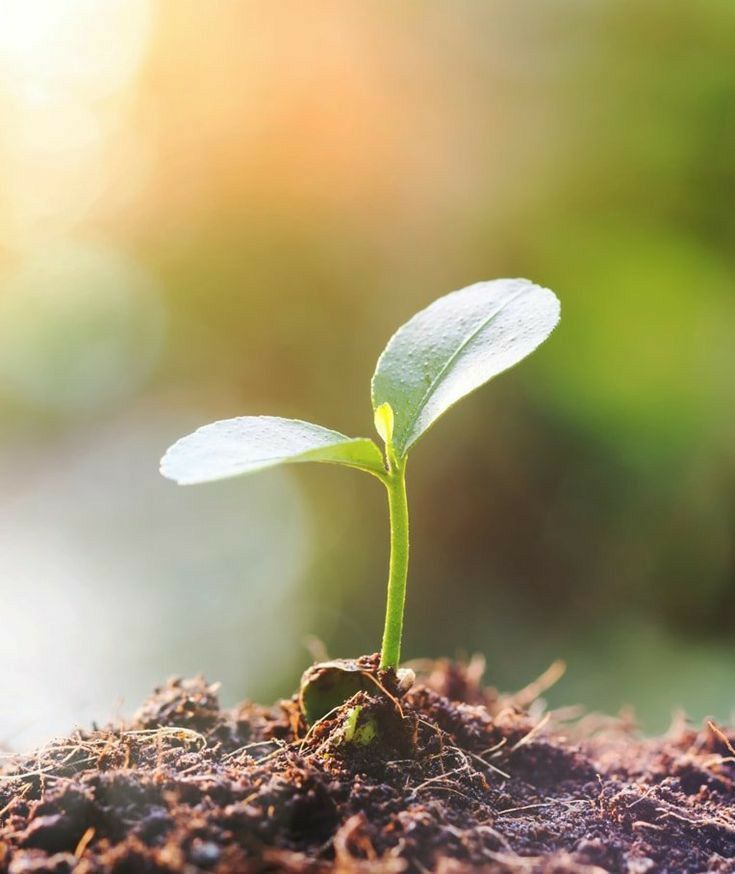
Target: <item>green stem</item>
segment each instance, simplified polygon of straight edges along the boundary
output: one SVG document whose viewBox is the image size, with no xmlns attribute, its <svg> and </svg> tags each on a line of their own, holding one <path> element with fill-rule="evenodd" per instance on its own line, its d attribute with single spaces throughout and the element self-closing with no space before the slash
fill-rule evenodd
<svg viewBox="0 0 735 874">
<path fill-rule="evenodd" d="M 400 655 L 409 553 L 409 526 L 407 498 L 405 480 L 405 458 L 397 462 L 391 457 L 391 469 L 384 480 L 387 489 L 390 519 L 390 559 L 386 614 L 382 645 L 380 666 L 384 669 L 398 667 Z"/>
</svg>

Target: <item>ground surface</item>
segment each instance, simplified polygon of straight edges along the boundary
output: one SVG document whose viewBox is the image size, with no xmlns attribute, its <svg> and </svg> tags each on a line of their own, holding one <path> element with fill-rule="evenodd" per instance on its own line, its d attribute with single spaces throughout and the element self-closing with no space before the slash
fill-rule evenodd
<svg viewBox="0 0 735 874">
<path fill-rule="evenodd" d="M 48 745 L 33 755 L 6 760 L 0 772 L 0 873 L 9 874 L 122 872 L 325 872 L 530 872 L 631 872 L 735 872 L 735 758 L 731 746 L 734 737 L 709 724 L 698 731 L 681 724 L 657 741 L 638 740 L 622 720 L 580 719 L 570 712 L 546 715 L 538 698 L 543 682 L 509 698 L 480 687 L 477 662 L 465 667 L 440 663 L 427 666 L 412 689 L 400 699 L 389 675 L 380 678 L 388 694 L 359 692 L 362 708 L 356 723 L 349 708 L 336 712 L 307 732 L 295 699 L 269 709 L 246 704 L 232 711 L 220 711 L 215 690 L 201 680 L 172 681 L 157 691 L 128 725 L 76 734 Z M 379 732 L 381 743 L 357 743 L 366 724 Z"/>
</svg>

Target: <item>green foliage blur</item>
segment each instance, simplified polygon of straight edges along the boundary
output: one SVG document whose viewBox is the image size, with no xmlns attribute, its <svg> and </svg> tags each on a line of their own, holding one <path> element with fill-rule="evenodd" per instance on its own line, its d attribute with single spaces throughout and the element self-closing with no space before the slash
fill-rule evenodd
<svg viewBox="0 0 735 874">
<path fill-rule="evenodd" d="M 614 712 L 631 705 L 646 730 L 663 730 L 675 709 L 728 719 L 734 707 L 735 345 L 735 4 L 673 0 L 375 3 L 162 2 L 149 7 L 141 0 L 140 55 L 123 83 L 100 95 L 73 81 L 68 93 L 97 125 L 98 164 L 84 152 L 93 138 L 70 135 L 75 114 L 53 114 L 14 92 L 0 101 L 6 152 L 32 169 L 27 193 L 4 162 L 11 197 L 0 209 L 0 519 L 7 531 L 0 595 L 23 619 L 28 606 L 12 598 L 56 577 L 28 571 L 47 547 L 73 554 L 69 579 L 85 581 L 78 609 L 48 619 L 59 634 L 44 653 L 45 665 L 89 625 L 128 602 L 127 626 L 105 635 L 97 668 L 111 708 L 119 676 L 132 677 L 126 707 L 166 673 L 199 670 L 225 680 L 228 697 L 287 695 L 310 658 L 303 640 L 315 634 L 333 655 L 355 655 L 379 648 L 388 550 L 384 494 L 369 478 L 322 466 L 212 487 L 201 500 L 157 479 L 157 457 L 184 430 L 215 418 L 261 413 L 308 419 L 353 435 L 372 436 L 369 380 L 377 355 L 396 326 L 437 296 L 480 279 L 521 275 L 554 289 L 562 301 L 562 325 L 532 358 L 478 392 L 432 430 L 411 455 L 412 556 L 406 617 L 405 658 L 485 652 L 488 681 L 507 689 L 524 685 L 559 657 L 569 666 L 549 700 Z M 22 551 L 20 500 L 59 510 Z M 16 670 L 19 697 L 43 672 L 7 641 L 2 660 Z M 44 133 L 57 120 L 65 149 L 50 161 Z M 156 602 L 157 578 L 180 579 Z M 130 583 L 110 578 L 132 556 Z M 267 600 L 289 572 L 294 577 L 278 600 Z M 258 561 L 243 551 L 257 528 Z M 41 704 L 31 704 L 29 720 L 45 720 Z M 247 616 L 258 608 L 258 630 L 247 631 Z M 59 485 L 60 469 L 81 471 Z M 159 543 L 172 543 L 163 569 Z M 160 632 L 166 647 L 145 649 Z"/>
</svg>

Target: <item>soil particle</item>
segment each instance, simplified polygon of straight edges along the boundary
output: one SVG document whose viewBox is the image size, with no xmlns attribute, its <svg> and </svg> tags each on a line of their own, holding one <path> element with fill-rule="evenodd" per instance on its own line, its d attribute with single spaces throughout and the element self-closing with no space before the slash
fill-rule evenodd
<svg viewBox="0 0 735 874">
<path fill-rule="evenodd" d="M 156 691 L 128 725 L 75 733 L 30 754 L 7 760 L 0 772 L 0 874 L 233 874 L 237 872 L 340 872 L 350 874 L 486 871 L 490 874 L 675 874 L 702 872 L 735 873 L 735 758 L 733 733 L 709 724 L 698 730 L 681 722 L 660 740 L 640 739 L 625 720 L 569 721 L 563 712 L 549 713 L 527 693 L 507 697 L 480 685 L 480 662 L 416 664 L 420 680 L 402 696 L 389 675 L 378 674 L 376 656 L 360 660 L 380 681 L 367 684 L 346 703 L 309 728 L 302 717 L 297 696 L 268 709 L 248 703 L 230 711 L 219 708 L 216 688 L 200 679 L 172 680 Z"/>
</svg>

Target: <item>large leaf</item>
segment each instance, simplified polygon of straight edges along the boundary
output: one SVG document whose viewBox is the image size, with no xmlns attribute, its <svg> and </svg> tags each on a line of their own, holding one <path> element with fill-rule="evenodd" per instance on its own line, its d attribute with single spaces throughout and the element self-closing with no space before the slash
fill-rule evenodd
<svg viewBox="0 0 735 874">
<path fill-rule="evenodd" d="M 365 438 L 350 438 L 335 431 L 302 421 L 267 416 L 235 418 L 212 423 L 181 439 L 168 449 L 161 462 L 161 473 L 180 484 L 185 485 L 224 479 L 285 463 L 313 461 L 335 463 L 363 469 L 380 475 L 385 472 L 381 452 L 372 440 Z"/>
<path fill-rule="evenodd" d="M 394 334 L 378 362 L 372 383 L 372 398 L 374 410 L 386 402 L 391 405 L 395 417 L 393 439 L 395 452 L 401 457 L 442 413 L 464 396 L 521 360 L 536 348 L 551 332 L 558 322 L 560 306 L 555 294 L 524 279 L 500 279 L 478 283 L 440 298 L 413 317 Z"/>
</svg>

